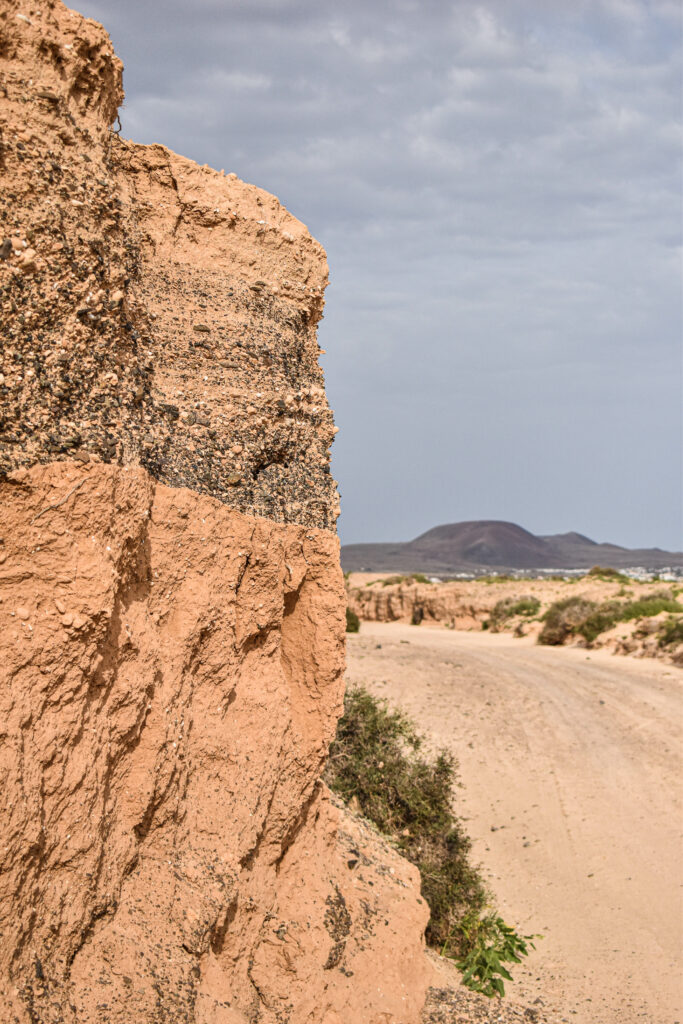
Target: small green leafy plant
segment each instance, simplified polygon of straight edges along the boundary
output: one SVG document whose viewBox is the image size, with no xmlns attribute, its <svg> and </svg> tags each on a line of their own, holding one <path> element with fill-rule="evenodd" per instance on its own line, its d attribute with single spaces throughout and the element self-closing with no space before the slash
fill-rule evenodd
<svg viewBox="0 0 683 1024">
<path fill-rule="evenodd" d="M 534 939 L 541 937 L 534 935 L 521 935 L 504 921 L 495 911 L 480 919 L 474 919 L 463 924 L 468 942 L 468 952 L 456 962 L 463 975 L 462 980 L 464 985 L 472 990 L 490 997 L 505 995 L 504 980 L 512 981 L 512 977 L 505 964 L 512 963 L 521 963 L 521 957 L 529 955 L 529 949 L 535 949 Z"/>
</svg>

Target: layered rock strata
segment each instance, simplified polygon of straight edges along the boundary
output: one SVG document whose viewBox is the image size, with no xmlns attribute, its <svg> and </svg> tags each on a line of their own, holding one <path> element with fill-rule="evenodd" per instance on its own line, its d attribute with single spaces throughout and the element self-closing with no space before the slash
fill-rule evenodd
<svg viewBox="0 0 683 1024">
<path fill-rule="evenodd" d="M 144 466 L 159 481 L 214 496 L 234 508 L 280 521 L 333 529 L 338 509 L 336 490 L 329 468 L 329 446 L 335 430 L 324 392 L 315 328 L 322 314 L 327 267 L 323 249 L 272 196 L 229 175 L 198 166 L 160 146 L 139 146 L 126 142 L 110 129 L 122 96 L 120 64 L 100 26 L 45 0 L 24 15 L 21 4 L 3 0 L 0 21 L 2 123 L 0 155 L 2 238 L 0 280 L 4 328 L 0 464 L 4 469 L 76 457 Z"/>
<path fill-rule="evenodd" d="M 20 1024 L 248 1024 L 410 1024 L 418 1019 L 427 981 L 421 938 L 427 914 L 415 871 L 357 821 L 335 808 L 318 780 L 342 703 L 344 597 L 336 533 L 337 495 L 328 465 L 333 423 L 325 398 L 315 334 L 327 272 L 323 250 L 272 196 L 156 147 L 136 147 L 109 131 L 121 97 L 121 67 L 102 28 L 51 0 L 24 6 L 2 0 L 0 15 L 1 185 L 0 297 L 2 301 L 0 630 L 0 1020 Z"/>
</svg>

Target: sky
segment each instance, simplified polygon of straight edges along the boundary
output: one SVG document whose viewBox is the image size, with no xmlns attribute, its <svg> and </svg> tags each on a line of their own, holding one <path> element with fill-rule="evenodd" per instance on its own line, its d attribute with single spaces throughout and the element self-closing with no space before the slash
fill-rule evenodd
<svg viewBox="0 0 683 1024">
<path fill-rule="evenodd" d="M 143 143 L 158 143 L 273 192 L 327 249 L 331 281 L 319 334 L 328 395 L 339 428 L 331 465 L 341 491 L 341 542 L 407 540 L 437 524 L 475 519 L 509 519 L 540 535 L 572 530 L 630 547 L 683 548 L 681 421 L 681 12 L 678 0 L 336 0 L 83 0 L 77 8 L 105 24 L 124 63 L 123 134 Z"/>
</svg>

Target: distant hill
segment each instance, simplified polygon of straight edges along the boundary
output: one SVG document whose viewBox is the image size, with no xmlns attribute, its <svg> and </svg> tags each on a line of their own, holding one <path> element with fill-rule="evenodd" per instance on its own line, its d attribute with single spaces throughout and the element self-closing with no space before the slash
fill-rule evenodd
<svg viewBox="0 0 683 1024">
<path fill-rule="evenodd" d="M 387 543 L 344 545 L 341 550 L 343 571 L 420 572 L 441 575 L 463 572 L 589 568 L 597 564 L 617 569 L 641 566 L 652 571 L 668 567 L 683 567 L 683 552 L 666 552 L 658 548 L 633 550 L 607 543 L 598 543 L 576 532 L 554 535 L 536 536 L 516 524 L 503 521 L 471 521 L 437 526 L 407 543 Z"/>
</svg>

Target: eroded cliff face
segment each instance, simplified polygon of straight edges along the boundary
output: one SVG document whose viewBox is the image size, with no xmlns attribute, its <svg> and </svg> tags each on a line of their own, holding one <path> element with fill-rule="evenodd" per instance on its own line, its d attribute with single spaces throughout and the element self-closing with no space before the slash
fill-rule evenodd
<svg viewBox="0 0 683 1024">
<path fill-rule="evenodd" d="M 329 446 L 335 430 L 324 392 L 316 334 L 328 273 L 323 249 L 274 197 L 231 176 L 198 166 L 160 146 L 143 147 L 123 141 L 109 129 L 121 98 L 121 66 L 100 26 L 48 0 L 32 5 L 29 17 L 17 3 L 3 0 L 0 21 L 2 68 L 1 204 L 4 238 L 0 270 L 5 326 L 0 463 L 5 469 L 76 456 L 143 465 L 158 481 L 212 495 L 234 508 L 280 521 L 334 528 L 338 511 L 336 488 L 329 471 Z"/>
<path fill-rule="evenodd" d="M 2 301 L 0 630 L 0 1020 L 36 1024 L 99 1022 L 190 1024 L 407 1024 L 417 1020 L 427 981 L 421 938 L 427 915 L 415 871 L 361 824 L 334 807 L 318 779 L 342 704 L 344 596 L 336 534 L 337 495 L 328 467 L 333 423 L 326 401 L 315 333 L 328 271 L 322 249 L 272 196 L 157 147 L 138 147 L 109 132 L 121 97 L 121 67 L 101 26 L 49 0 L 23 5 L 0 3 L 1 190 L 0 297 Z"/>
</svg>

